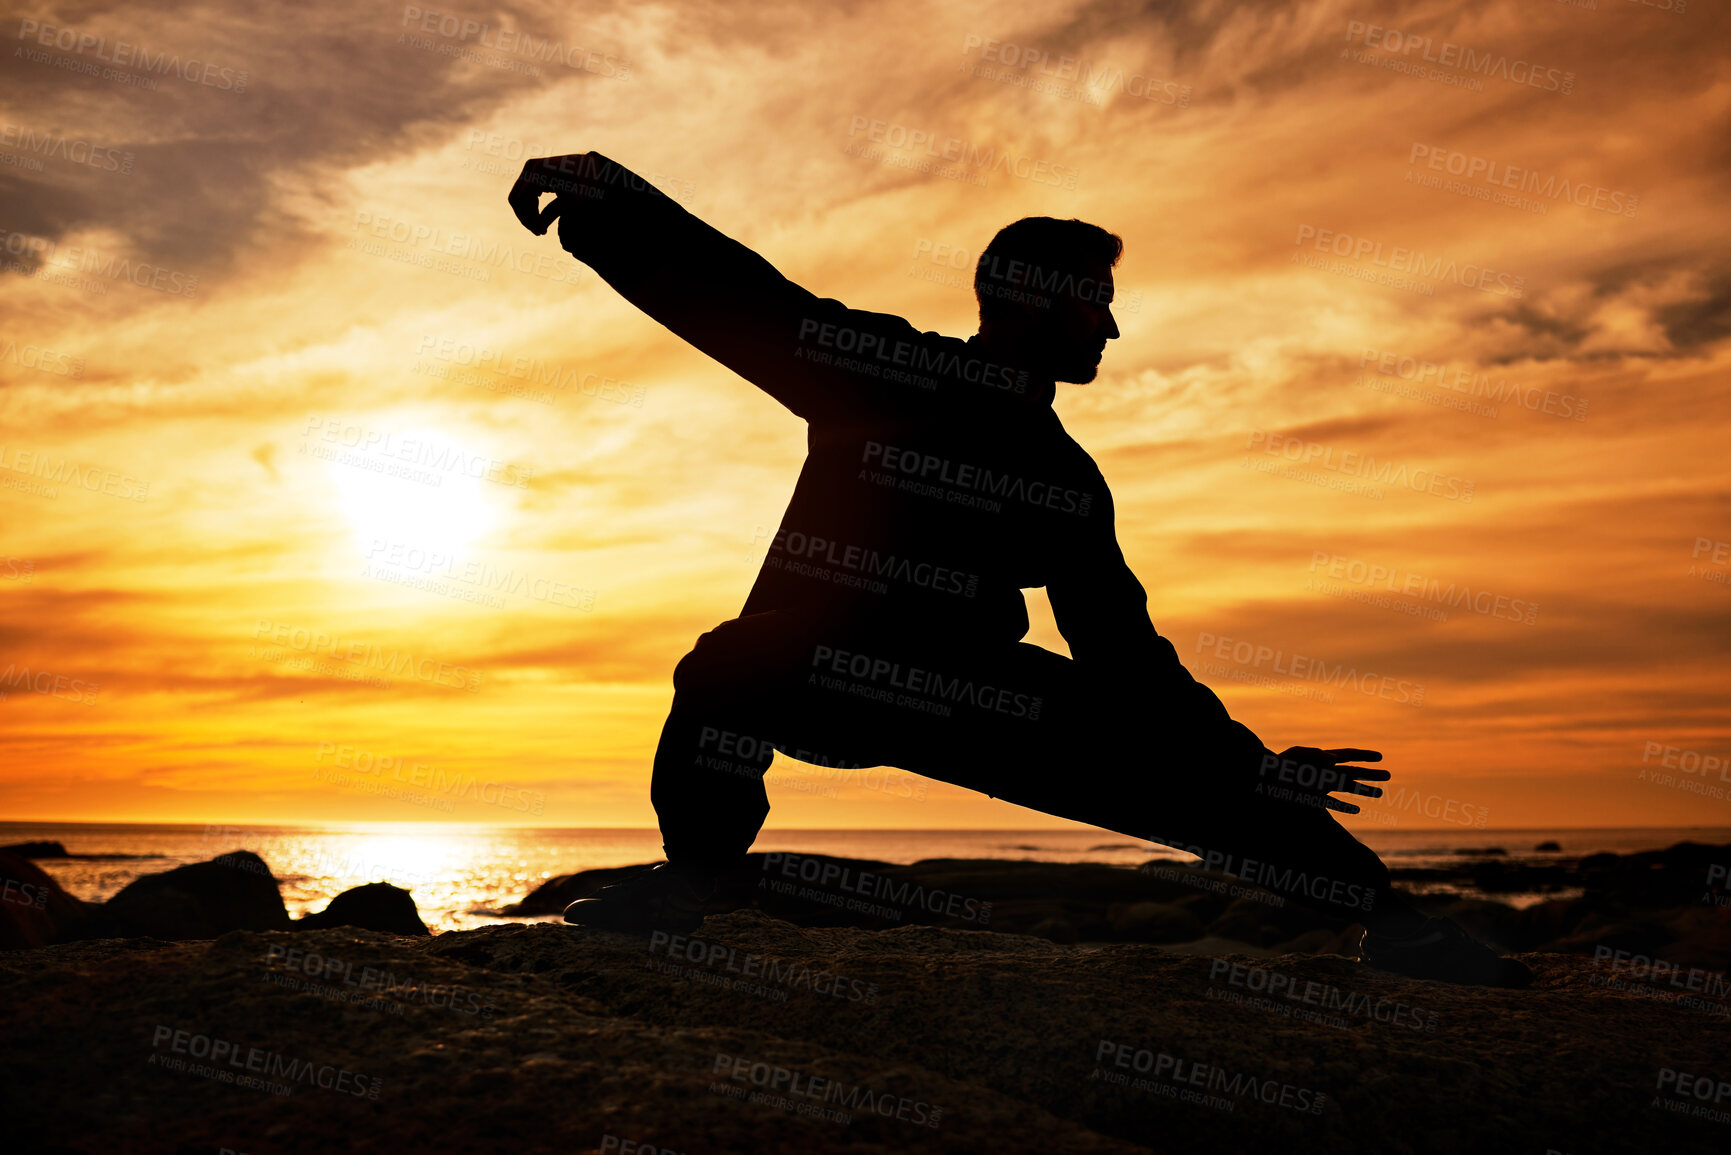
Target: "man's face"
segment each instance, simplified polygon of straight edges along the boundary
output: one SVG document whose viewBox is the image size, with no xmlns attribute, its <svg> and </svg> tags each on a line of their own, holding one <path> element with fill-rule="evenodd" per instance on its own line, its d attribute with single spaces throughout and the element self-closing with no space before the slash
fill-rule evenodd
<svg viewBox="0 0 1731 1155">
<path fill-rule="evenodd" d="M 1031 311 L 1046 355 L 1047 367 L 1056 381 L 1087 383 L 1096 379 L 1106 342 L 1121 335 L 1110 310 L 1115 290 L 1111 269 L 1102 265 L 1088 269 L 1065 286 L 1069 291 L 1055 294 L 1047 308 L 1032 307 Z"/>
</svg>

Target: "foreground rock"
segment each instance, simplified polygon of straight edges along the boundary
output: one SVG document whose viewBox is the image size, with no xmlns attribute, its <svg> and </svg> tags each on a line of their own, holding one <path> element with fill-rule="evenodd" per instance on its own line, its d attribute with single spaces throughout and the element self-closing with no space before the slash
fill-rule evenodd
<svg viewBox="0 0 1731 1155">
<path fill-rule="evenodd" d="M 1405 981 L 1328 955 L 1210 960 L 1134 943 L 1067 947 L 1031 937 L 917 926 L 880 931 L 800 927 L 748 910 L 709 919 L 700 940 L 640 939 L 543 923 L 412 938 L 349 930 L 237 931 L 208 942 L 101 941 L 0 954 L 7 1041 L 0 1064 L 9 1145 L 21 1150 L 462 1151 L 620 1152 L 624 1140 L 682 1152 L 1172 1152 L 1722 1151 L 1728 1130 L 1661 1085 L 1667 1072 L 1730 1078 L 1731 1022 L 1655 991 L 1611 988 L 1618 974 L 1581 956 L 1526 955 L 1539 983 L 1524 993 Z M 290 1094 L 207 1076 L 244 1078 L 250 1073 Z"/>
<path fill-rule="evenodd" d="M 1103 864 L 934 859 L 907 865 L 789 853 L 758 853 L 723 883 L 710 909 L 712 915 L 751 908 L 806 927 L 849 925 L 876 929 L 919 924 L 1037 935 L 1059 943 L 1114 942 L 1189 944 L 1197 954 L 1229 949 L 1247 953 L 1349 953 L 1359 929 L 1346 921 L 1293 905 L 1228 874 L 1157 860 L 1137 870 Z M 1725 881 L 1731 848 L 1684 843 L 1665 850 L 1628 855 L 1600 854 L 1538 866 L 1474 859 L 1453 867 L 1394 869 L 1397 885 L 1427 891 L 1418 899 L 1430 912 L 1454 917 L 1481 939 L 1505 951 L 1630 952 L 1687 967 L 1723 970 L 1731 966 L 1731 893 Z M 643 869 L 646 865 L 579 872 L 550 880 L 503 913 L 512 916 L 557 915 L 570 902 Z M 1469 894 L 1547 893 L 1556 897 L 1521 907 Z"/>
</svg>

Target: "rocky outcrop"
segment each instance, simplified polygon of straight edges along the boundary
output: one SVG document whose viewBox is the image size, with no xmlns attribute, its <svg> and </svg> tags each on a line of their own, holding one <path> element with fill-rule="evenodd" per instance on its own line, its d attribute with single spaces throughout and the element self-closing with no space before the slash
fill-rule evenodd
<svg viewBox="0 0 1731 1155">
<path fill-rule="evenodd" d="M 409 891 L 386 883 L 372 883 L 352 888 L 336 896 L 323 911 L 304 916 L 294 924 L 298 929 L 318 929 L 338 927 L 352 927 L 399 935 L 427 935 L 431 933 L 422 921 Z"/>
<path fill-rule="evenodd" d="M 235 931 L 209 942 L 93 941 L 0 955 L 0 996 L 9 1010 L 0 1073 L 9 1146 L 21 1150 L 451 1151 L 678 1152 L 1248 1152 L 1664 1151 L 1676 1155 L 1721 1151 L 1727 1130 L 1678 1080 L 1727 1076 L 1728 1017 L 1617 981 L 1614 965 L 1579 956 L 1524 955 L 1539 977 L 1529 991 L 1488 990 L 1406 980 L 1333 956 L 1191 957 L 1140 943 L 1063 946 L 1034 937 L 913 925 L 885 930 L 803 927 L 744 909 L 708 920 L 699 937 L 630 937 L 542 923 L 409 938 L 356 930 Z"/>
<path fill-rule="evenodd" d="M 210 861 L 188 865 L 135 879 L 105 903 L 87 931 L 86 937 L 146 936 L 169 940 L 208 939 L 235 929 L 262 930 L 289 929 L 291 923 L 276 880 L 266 863 L 256 854 L 244 850 L 222 855 Z"/>
<path fill-rule="evenodd" d="M 10 854 L 27 859 L 67 858 L 68 854 L 63 845 L 57 841 L 33 841 L 0 847 L 0 854 Z"/>
<path fill-rule="evenodd" d="M 1139 870 L 1099 864 L 936 859 L 905 865 L 818 855 L 756 853 L 718 888 L 711 914 L 751 908 L 804 927 L 850 925 L 874 929 L 926 925 L 1037 935 L 1055 942 L 1237 943 L 1260 952 L 1349 953 L 1360 929 L 1349 922 L 1285 902 L 1228 874 L 1158 861 Z M 1622 856 L 1606 854 L 1536 866 L 1466 857 L 1459 864 L 1438 868 L 1396 868 L 1392 873 L 1399 887 L 1424 892 L 1417 900 L 1430 911 L 1454 918 L 1483 940 L 1505 951 L 1541 950 L 1590 953 L 1621 950 L 1718 971 L 1731 967 L 1731 894 L 1725 876 L 1731 848 L 1683 843 L 1665 850 Z M 548 880 L 505 915 L 557 915 L 567 904 L 650 864 L 574 873 Z M 1516 892 L 1557 895 L 1523 907 L 1475 895 Z"/>
</svg>

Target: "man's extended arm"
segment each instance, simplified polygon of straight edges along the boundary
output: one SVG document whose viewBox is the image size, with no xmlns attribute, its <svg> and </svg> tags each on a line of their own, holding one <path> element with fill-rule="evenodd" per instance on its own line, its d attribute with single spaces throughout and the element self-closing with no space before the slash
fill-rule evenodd
<svg viewBox="0 0 1731 1155">
<path fill-rule="evenodd" d="M 848 309 L 838 301 L 817 296 L 788 280 L 762 257 L 703 222 L 634 173 L 602 155 L 593 153 L 529 161 L 512 192 L 510 202 L 525 226 L 542 233 L 557 213 L 561 246 L 591 267 L 625 298 L 689 343 L 759 386 L 796 414 L 808 419 L 835 414 L 852 401 L 859 378 L 829 369 L 815 336 L 847 329 L 851 346 L 863 339 L 884 344 L 917 342 L 925 337 L 900 317 Z M 559 198 L 544 210 L 536 202 L 547 191 Z"/>
</svg>

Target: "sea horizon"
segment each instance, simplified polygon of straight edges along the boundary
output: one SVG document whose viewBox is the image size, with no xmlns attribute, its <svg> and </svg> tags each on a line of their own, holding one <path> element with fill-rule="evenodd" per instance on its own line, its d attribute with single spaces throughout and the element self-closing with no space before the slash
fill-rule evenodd
<svg viewBox="0 0 1731 1155">
<path fill-rule="evenodd" d="M 31 821 L 0 821 L 0 845 L 59 841 L 69 857 L 37 860 L 70 894 L 87 901 L 104 901 L 137 878 L 243 849 L 260 855 L 279 883 L 285 904 L 294 918 L 315 912 L 344 890 L 370 882 L 387 882 L 410 891 L 425 922 L 436 931 L 465 929 L 506 920 L 499 912 L 551 878 L 580 871 L 661 861 L 660 833 L 654 827 L 509 826 L 479 823 L 392 822 L 266 823 Z M 1194 857 L 1172 848 L 1091 827 L 954 828 L 770 828 L 758 835 L 755 851 L 812 853 L 898 864 L 945 858 L 1099 863 L 1131 868 L 1152 860 L 1189 863 Z M 1368 825 L 1353 832 L 1394 867 L 1457 865 L 1465 856 L 1542 863 L 1604 851 L 1625 854 L 1668 847 L 1682 841 L 1731 844 L 1731 826 L 1605 827 L 1408 828 Z M 1524 905 L 1523 896 L 1498 896 Z"/>
</svg>

